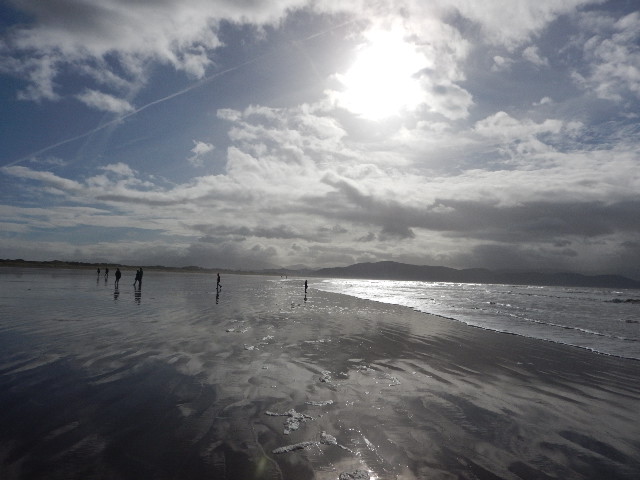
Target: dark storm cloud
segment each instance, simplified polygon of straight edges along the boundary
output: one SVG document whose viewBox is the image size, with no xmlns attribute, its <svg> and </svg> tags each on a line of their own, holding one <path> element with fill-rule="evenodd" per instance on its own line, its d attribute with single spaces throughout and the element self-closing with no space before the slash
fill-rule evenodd
<svg viewBox="0 0 640 480">
<path fill-rule="evenodd" d="M 191 228 L 207 234 L 221 237 L 232 236 L 243 238 L 250 237 L 256 237 L 268 239 L 295 239 L 304 237 L 292 227 L 285 225 L 280 225 L 273 227 L 251 227 L 243 226 L 211 225 L 201 224 L 199 225 L 193 225 Z"/>
<path fill-rule="evenodd" d="M 376 240 L 376 236 L 373 232 L 369 232 L 367 235 L 360 237 L 355 240 L 358 242 L 371 242 Z"/>
<path fill-rule="evenodd" d="M 590 238 L 618 233 L 640 233 L 640 221 L 635 213 L 640 207 L 640 201 L 630 201 L 608 204 L 601 202 L 533 202 L 512 206 L 489 205 L 476 202 L 464 202 L 453 200 L 440 200 L 438 204 L 448 207 L 447 213 L 427 213 L 415 212 L 414 218 L 417 226 L 440 231 L 449 232 L 453 235 L 469 236 L 481 239 L 494 239 L 499 241 L 512 242 L 537 240 L 554 241 L 556 237 L 575 236 Z"/>
<path fill-rule="evenodd" d="M 555 250 L 536 247 L 529 245 L 507 244 L 481 244 L 474 247 L 467 252 L 462 254 L 456 260 L 464 263 L 468 262 L 479 267 L 502 270 L 525 270 L 534 271 L 547 270 L 552 271 L 573 270 L 572 261 L 578 253 L 570 249 Z"/>
<path fill-rule="evenodd" d="M 529 242 L 553 243 L 557 246 L 568 245 L 576 238 L 592 239 L 614 235 L 640 235 L 640 219 L 637 214 L 640 209 L 640 201 L 631 200 L 611 203 L 592 201 L 534 201 L 511 205 L 449 199 L 439 199 L 432 205 L 417 207 L 403 204 L 399 201 L 378 198 L 363 193 L 347 181 L 326 181 L 336 187 L 337 191 L 313 203 L 312 211 L 316 214 L 325 214 L 332 218 L 338 217 L 370 227 L 379 226 L 382 235 L 389 235 L 399 239 L 410 239 L 414 237 L 413 229 L 422 229 L 434 232 L 439 232 L 451 237 L 459 237 L 508 243 Z"/>
<path fill-rule="evenodd" d="M 317 214 L 324 212 L 331 212 L 330 217 L 335 218 L 340 218 L 365 225 L 377 225 L 381 227 L 381 236 L 388 238 L 407 239 L 415 236 L 410 227 L 412 222 L 407 216 L 412 214 L 413 209 L 404 207 L 401 203 L 395 201 L 378 199 L 371 195 L 364 194 L 353 184 L 345 180 L 336 179 L 325 177 L 324 182 L 336 188 L 339 195 L 331 194 L 317 203 L 314 199 L 312 210 Z"/>
<path fill-rule="evenodd" d="M 335 225 L 331 227 L 319 227 L 317 231 L 321 234 L 327 234 L 331 235 L 348 233 L 348 230 L 343 227 L 339 225 Z"/>
<path fill-rule="evenodd" d="M 241 243 L 221 239 L 215 242 L 195 242 L 179 250 L 169 245 L 160 245 L 134 249 L 124 254 L 124 262 L 132 264 L 179 266 L 193 265 L 212 268 L 250 270 L 254 269 L 273 268 L 277 266 L 273 261 L 276 252 L 275 248 L 255 243 L 247 246 Z"/>
</svg>

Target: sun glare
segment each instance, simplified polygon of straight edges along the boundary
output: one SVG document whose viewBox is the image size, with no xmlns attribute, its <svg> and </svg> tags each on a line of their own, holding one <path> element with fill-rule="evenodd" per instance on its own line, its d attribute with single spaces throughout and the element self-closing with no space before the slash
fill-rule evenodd
<svg viewBox="0 0 640 480">
<path fill-rule="evenodd" d="M 423 100 L 424 96 L 416 75 L 425 65 L 425 58 L 413 45 L 405 41 L 401 32 L 395 31 L 377 32 L 368 35 L 369 41 L 359 52 L 354 62 L 347 72 L 336 76 L 345 89 L 336 94 L 339 105 L 365 118 L 376 120 L 414 110 Z"/>
</svg>

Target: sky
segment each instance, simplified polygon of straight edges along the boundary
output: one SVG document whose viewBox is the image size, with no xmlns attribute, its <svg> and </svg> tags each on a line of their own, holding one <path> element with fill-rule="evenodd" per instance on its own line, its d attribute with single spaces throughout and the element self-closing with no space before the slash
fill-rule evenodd
<svg viewBox="0 0 640 480">
<path fill-rule="evenodd" d="M 640 9 L 638 1 L 550 0 L 398 0 L 354 1 L 138 0 L 2 0 L 0 12 L 0 258 L 241 269 L 329 267 L 384 260 L 451 267 L 620 274 L 640 280 Z"/>
</svg>

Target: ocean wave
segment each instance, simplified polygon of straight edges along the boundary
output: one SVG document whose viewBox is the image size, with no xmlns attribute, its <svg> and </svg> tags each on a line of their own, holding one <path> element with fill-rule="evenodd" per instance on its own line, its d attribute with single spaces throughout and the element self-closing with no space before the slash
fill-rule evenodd
<svg viewBox="0 0 640 480">
<path fill-rule="evenodd" d="M 640 335 L 635 327 L 636 319 L 635 306 L 626 308 L 626 304 L 640 303 L 632 298 L 610 298 L 620 292 L 603 289 L 573 289 L 554 287 L 536 287 L 516 286 L 512 288 L 502 285 L 437 283 L 433 282 L 352 281 L 326 280 L 319 288 L 360 298 L 405 306 L 424 313 L 432 314 L 488 330 L 544 340 L 588 349 L 595 352 L 627 358 L 640 359 Z"/>
</svg>

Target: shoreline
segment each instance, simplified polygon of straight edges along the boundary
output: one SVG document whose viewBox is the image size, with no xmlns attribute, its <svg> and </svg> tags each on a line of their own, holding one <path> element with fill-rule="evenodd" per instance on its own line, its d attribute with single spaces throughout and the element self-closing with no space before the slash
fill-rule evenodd
<svg viewBox="0 0 640 480">
<path fill-rule="evenodd" d="M 578 349 L 592 354 L 632 361 L 640 362 L 640 358 L 630 357 L 601 351 L 591 348 L 573 344 L 565 343 L 551 339 L 529 336 L 515 332 L 496 330 L 468 323 L 453 317 L 449 317 L 429 312 L 425 312 L 398 304 L 386 304 L 389 305 L 395 305 L 407 308 L 415 312 L 436 317 L 461 324 L 467 327 L 474 328 L 484 331 L 518 337 L 520 338 L 543 342 L 553 344 L 559 346 Z M 365 300 L 377 302 L 376 300 L 363 299 Z M 378 302 L 380 303 L 385 304 L 385 302 Z"/>
<path fill-rule="evenodd" d="M 409 285 L 407 294 L 391 285 L 387 294 L 370 293 L 359 283 L 343 290 L 319 286 L 322 291 L 339 293 L 389 305 L 404 306 L 414 311 L 436 316 L 468 326 L 493 332 L 534 339 L 584 350 L 597 354 L 640 361 L 640 346 L 636 304 L 623 312 L 604 310 L 598 305 L 619 304 L 634 304 L 640 301 L 635 299 L 617 300 L 606 300 L 606 289 L 592 289 L 596 304 L 589 306 L 590 310 L 578 310 L 574 317 L 588 320 L 582 324 L 571 319 L 554 318 L 554 310 L 561 311 L 575 307 L 576 299 L 570 299 L 574 303 L 537 305 L 529 302 L 520 302 L 517 298 L 522 292 L 515 291 L 515 299 L 497 298 L 502 292 L 488 290 L 495 286 L 475 285 L 481 288 L 477 290 L 451 283 L 452 289 L 440 295 L 436 285 L 421 286 L 429 297 L 442 297 L 442 301 L 423 301 L 422 294 Z M 472 302 L 459 300 L 451 295 L 454 289 L 457 296 L 464 290 L 472 292 L 468 295 Z M 506 309 L 491 309 L 493 305 L 506 303 Z M 555 298 L 556 293 L 548 292 L 540 295 Z M 528 309 L 534 310 L 532 316 L 526 313 Z M 609 294 L 623 295 L 619 290 Z M 617 323 L 627 330 L 613 326 Z M 605 322 L 618 320 L 609 325 Z M 484 302 L 491 305 L 485 309 Z M 608 315 L 619 315 L 612 318 Z M 586 290 L 578 293 L 585 294 Z M 332 280 L 328 279 L 331 286 Z"/>
</svg>

